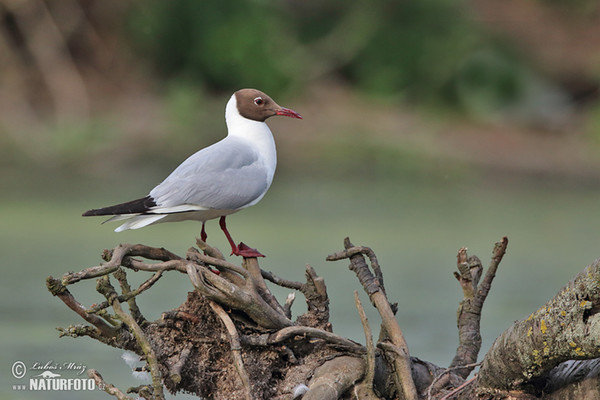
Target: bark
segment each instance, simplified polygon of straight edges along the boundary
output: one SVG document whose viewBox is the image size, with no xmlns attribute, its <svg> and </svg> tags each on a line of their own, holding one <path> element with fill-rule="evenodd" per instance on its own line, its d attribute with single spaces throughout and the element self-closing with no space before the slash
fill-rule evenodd
<svg viewBox="0 0 600 400">
<path fill-rule="evenodd" d="M 466 378 L 474 368 L 481 347 L 480 322 L 483 305 L 489 292 L 499 264 L 505 254 L 508 243 L 508 239 L 504 237 L 494 248 L 490 265 L 482 282 L 478 285 L 483 269 L 481 262 L 477 256 L 468 257 L 466 248 L 459 249 L 457 266 L 460 271 L 453 274 L 460 284 L 463 291 L 463 299 L 459 305 L 457 324 L 459 335 L 459 346 L 449 368 L 455 368 L 462 378 Z"/>
<path fill-rule="evenodd" d="M 600 357 L 600 259 L 580 273 L 546 304 L 523 320 L 517 322 L 504 332 L 496 340 L 484 359 L 479 375 L 480 393 L 489 392 L 521 390 L 534 394 L 540 394 L 548 384 L 548 379 L 553 369 L 563 362 L 569 360 L 591 359 Z"/>
</svg>

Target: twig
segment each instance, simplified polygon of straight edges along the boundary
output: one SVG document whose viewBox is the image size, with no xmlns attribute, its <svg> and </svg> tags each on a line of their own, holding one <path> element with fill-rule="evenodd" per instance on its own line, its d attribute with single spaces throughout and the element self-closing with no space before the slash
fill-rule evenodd
<svg viewBox="0 0 600 400">
<path fill-rule="evenodd" d="M 398 390 L 404 392 L 404 397 L 408 400 L 417 400 L 418 396 L 414 381 L 412 377 L 410 357 L 407 344 L 405 340 L 401 329 L 396 320 L 391 306 L 384 292 L 379 283 L 379 278 L 375 278 L 369 269 L 363 256 L 366 248 L 356 247 L 350 242 L 349 238 L 345 238 L 344 243 L 345 250 L 326 257 L 328 261 L 338 260 L 344 258 L 349 258 L 351 263 L 349 268 L 356 273 L 358 279 L 382 318 L 382 325 L 393 344 L 397 349 L 392 359 L 395 369 L 394 376 Z"/>
<path fill-rule="evenodd" d="M 292 315 L 291 308 L 294 302 L 296 297 L 295 293 L 291 292 L 293 293 L 289 293 L 286 299 L 285 303 L 283 307 L 284 313 L 288 319 L 291 319 Z"/>
<path fill-rule="evenodd" d="M 326 259 L 328 261 L 338 261 L 344 259 L 346 259 L 358 254 L 366 254 L 368 247 L 350 245 L 349 247 L 343 250 L 339 251 L 327 256 Z"/>
<path fill-rule="evenodd" d="M 351 246 L 351 247 L 331 255 L 327 256 L 326 261 L 335 261 L 348 258 L 358 254 L 362 254 L 366 255 L 369 259 L 376 278 L 380 286 L 383 288 L 384 284 L 383 275 L 375 253 L 371 248 L 364 246 Z"/>
<path fill-rule="evenodd" d="M 131 315 L 138 324 L 143 324 L 146 320 L 140 311 L 134 296 L 130 295 L 132 291 L 128 281 L 127 280 L 126 272 L 122 268 L 118 268 L 113 274 L 120 284 L 122 296 L 128 296 L 127 302 L 129 309 Z"/>
<path fill-rule="evenodd" d="M 460 248 L 457 257 L 457 266 L 459 273 L 453 272 L 463 291 L 463 299 L 460 303 L 457 319 L 457 323 L 459 334 L 459 345 L 450 366 L 451 368 L 464 366 L 456 373 L 465 380 L 473 369 L 465 366 L 475 363 L 481 348 L 482 340 L 480 332 L 480 324 L 482 308 L 489 291 L 496 272 L 508 245 L 508 237 L 503 237 L 500 242 L 495 243 L 491 262 L 483 280 L 479 286 L 478 282 L 482 271 L 481 261 L 475 256 L 468 257 L 466 248 Z"/>
<path fill-rule="evenodd" d="M 210 246 L 205 242 L 198 238 L 196 238 L 196 242 L 200 250 L 202 250 L 206 255 L 216 259 L 225 260 L 225 258 L 223 254 L 218 248 Z"/>
<path fill-rule="evenodd" d="M 291 289 L 299 290 L 299 291 L 303 292 L 304 284 L 300 282 L 288 280 L 280 277 L 269 271 L 261 270 L 262 277 L 267 280 L 279 286 Z"/>
<path fill-rule="evenodd" d="M 466 381 L 461 385 L 450 392 L 440 399 L 441 400 L 446 400 L 450 399 L 451 396 L 453 396 L 464 389 L 467 386 L 472 383 L 477 379 L 477 375 Z"/>
<path fill-rule="evenodd" d="M 325 331 L 321 329 L 303 326 L 291 326 L 289 327 L 283 328 L 274 333 L 255 336 L 243 336 L 242 339 L 245 344 L 256 346 L 266 346 L 282 342 L 294 336 L 303 336 L 317 339 L 321 339 L 332 345 L 341 346 L 346 348 L 350 351 L 357 353 L 365 353 L 365 348 L 361 345 L 348 339 L 333 333 Z"/>
<path fill-rule="evenodd" d="M 96 278 L 114 272 L 117 268 L 123 264 L 123 260 L 127 257 L 141 256 L 150 259 L 163 261 L 180 260 L 182 258 L 162 248 L 154 248 L 142 245 L 120 244 L 111 252 L 106 256 L 110 260 L 105 264 L 87 268 L 79 272 L 65 274 L 62 278 L 62 284 L 66 286 L 80 281 L 84 279 Z M 125 265 L 133 268 L 152 271 L 173 269 L 177 269 L 178 263 L 165 265 L 157 264 L 148 264 L 133 260 L 130 260 L 131 265 Z M 180 272 L 185 273 L 185 267 L 181 267 Z"/>
<path fill-rule="evenodd" d="M 113 337 L 107 337 L 103 335 L 101 331 L 96 328 L 92 326 L 86 325 L 70 325 L 65 328 L 59 327 L 55 328 L 60 332 L 58 337 L 62 337 L 66 336 L 75 338 L 78 337 L 87 336 L 103 343 L 110 346 L 114 343 Z"/>
<path fill-rule="evenodd" d="M 106 383 L 101 375 L 97 370 L 93 369 L 89 369 L 87 372 L 88 376 L 94 380 L 98 388 L 115 397 L 120 400 L 134 400 L 134 398 L 126 395 L 119 389 L 113 385 Z"/>
<path fill-rule="evenodd" d="M 195 249 L 192 248 L 188 250 L 187 255 L 188 259 L 201 262 L 216 267 L 220 270 L 223 269 L 232 271 L 240 275 L 245 278 L 249 277 L 248 276 L 248 272 L 243 268 L 222 259 L 217 258 L 202 254 Z"/>
<path fill-rule="evenodd" d="M 505 254 L 508 243 L 508 237 L 503 237 L 500 242 L 496 242 L 493 252 L 492 259 L 489 266 L 485 276 L 479 288 L 479 297 L 482 306 L 489 292 L 493 280 L 499 264 Z"/>
<path fill-rule="evenodd" d="M 83 318 L 85 320 L 97 328 L 102 335 L 108 338 L 116 336 L 118 331 L 119 330 L 107 324 L 106 322 L 96 315 L 90 314 L 87 313 L 85 307 L 77 301 L 69 291 L 61 282 L 61 281 L 50 276 L 46 280 L 47 287 L 50 292 L 61 300 L 68 307 Z"/>
<path fill-rule="evenodd" d="M 403 356 L 403 351 L 397 346 L 392 343 L 388 342 L 377 342 L 377 347 L 386 352 L 390 352 L 394 353 L 399 356 Z"/>
<path fill-rule="evenodd" d="M 471 370 L 476 367 L 481 365 L 481 363 L 473 363 L 471 364 L 463 365 L 454 367 L 450 367 L 445 369 L 435 377 L 435 378 L 431 383 L 428 388 L 427 395 L 427 399 L 431 399 L 432 394 L 439 391 L 442 387 L 438 387 L 441 380 L 444 376 L 450 373 L 460 369 L 468 368 Z M 462 388 L 462 385 L 458 386 Z M 463 379 L 465 378 L 460 378 Z"/>
<path fill-rule="evenodd" d="M 374 397 L 376 395 L 373 391 L 373 382 L 375 374 L 375 348 L 373 342 L 373 338 L 371 330 L 369 326 L 367 317 L 357 292 L 354 290 L 355 304 L 359 314 L 365 335 L 366 345 L 366 372 L 361 384 L 361 387 L 356 389 L 360 392 L 359 398 L 364 398 L 368 396 Z"/>
<path fill-rule="evenodd" d="M 316 272 L 312 266 L 306 263 L 306 269 L 305 274 L 307 282 L 305 286 L 306 295 L 310 296 L 307 291 L 312 287 L 316 295 L 323 301 L 328 301 L 327 290 L 325 283 L 324 278 L 317 275 Z"/>
<path fill-rule="evenodd" d="M 154 263 L 148 263 L 135 259 L 128 257 L 124 257 L 121 264 L 123 266 L 131 269 L 135 271 L 144 271 L 149 272 L 166 271 L 170 271 L 175 270 L 185 274 L 185 266 L 188 262 L 185 260 L 171 260 L 162 262 Z"/>
<path fill-rule="evenodd" d="M 238 332 L 233 322 L 229 316 L 220 305 L 209 299 L 209 305 L 221 320 L 223 323 L 229 335 L 231 350 L 235 366 L 245 391 L 245 398 L 248 400 L 252 400 L 251 388 L 249 378 L 244 366 L 241 354 L 241 346 Z"/>
<path fill-rule="evenodd" d="M 358 254 L 362 254 L 366 255 L 369 259 L 372 268 L 379 285 L 381 289 L 385 292 L 383 276 L 378 260 L 375 253 L 371 248 L 364 246 L 353 246 L 340 252 L 334 254 L 327 257 L 327 261 L 333 261 L 351 257 Z"/>
<path fill-rule="evenodd" d="M 169 376 L 170 380 L 176 384 L 180 383 L 182 378 L 181 376 L 181 372 L 190 354 L 193 347 L 193 343 L 188 343 L 180 354 L 179 359 L 172 367 L 169 372 Z"/>
<path fill-rule="evenodd" d="M 329 321 L 329 299 L 327 293 L 327 288 L 323 277 L 318 276 L 314 269 L 307 263 L 305 272 L 306 282 L 301 290 L 305 297 L 308 309 L 306 313 L 298 317 L 297 322 L 301 325 L 309 326 L 322 329 L 331 332 L 331 324 Z"/>
<path fill-rule="evenodd" d="M 156 272 L 148 279 L 140 285 L 137 289 L 130 292 L 126 294 L 119 295 L 118 299 L 121 303 L 126 302 L 131 298 L 137 296 L 143 292 L 151 287 L 162 276 L 163 272 L 162 270 Z M 101 310 L 109 307 L 107 300 L 86 310 L 87 313 L 96 313 Z"/>
<path fill-rule="evenodd" d="M 108 276 L 104 276 L 103 278 L 98 280 L 98 291 L 106 297 L 118 317 L 128 326 L 146 357 L 146 361 L 149 366 L 152 379 L 153 395 L 154 399 L 164 399 L 161 373 L 158 365 L 158 361 L 155 353 L 150 343 L 137 323 L 131 315 L 123 311 L 116 292 L 110 282 Z"/>
<path fill-rule="evenodd" d="M 350 340 L 336 334 L 322 330 L 323 329 L 299 326 L 293 326 L 284 328 L 274 333 L 269 335 L 268 343 L 278 343 L 294 336 L 306 336 L 308 337 L 322 339 L 329 343 L 342 346 L 347 347 L 351 350 L 361 353 L 365 351 L 364 347 Z"/>
</svg>

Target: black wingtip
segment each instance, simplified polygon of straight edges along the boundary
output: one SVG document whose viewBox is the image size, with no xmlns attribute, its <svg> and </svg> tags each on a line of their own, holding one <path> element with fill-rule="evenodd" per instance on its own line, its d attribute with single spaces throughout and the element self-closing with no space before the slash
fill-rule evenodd
<svg viewBox="0 0 600 400">
<path fill-rule="evenodd" d="M 113 213 L 104 211 L 112 207 L 106 207 L 108 208 L 96 209 L 92 209 L 87 211 L 82 214 L 82 216 L 86 217 L 89 216 L 97 216 L 108 215 L 112 215 Z"/>
<path fill-rule="evenodd" d="M 137 214 L 144 213 L 150 210 L 151 208 L 157 206 L 153 198 L 149 196 L 124 203 L 112 206 L 96 209 L 89 210 L 83 213 L 82 216 L 97 216 L 110 215 L 133 214 Z"/>
</svg>

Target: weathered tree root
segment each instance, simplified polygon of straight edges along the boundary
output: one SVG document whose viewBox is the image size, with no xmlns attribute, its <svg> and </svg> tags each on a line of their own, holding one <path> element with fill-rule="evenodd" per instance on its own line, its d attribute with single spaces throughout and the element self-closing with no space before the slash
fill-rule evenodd
<svg viewBox="0 0 600 400">
<path fill-rule="evenodd" d="M 229 336 L 231 352 L 233 356 L 235 366 L 245 391 L 245 396 L 246 400 L 252 400 L 252 395 L 249 377 L 243 363 L 241 352 L 241 345 L 239 335 L 235 326 L 229 315 L 225 312 L 221 306 L 210 300 L 209 305 L 222 321 L 225 326 Z"/>
<path fill-rule="evenodd" d="M 304 396 L 302 400 L 337 400 L 356 382 L 362 378 L 364 369 L 364 361 L 360 358 L 344 356 L 338 357 L 326 362 L 315 370 L 314 376 L 309 385 L 309 389 Z"/>
<path fill-rule="evenodd" d="M 463 292 L 458 314 L 459 345 L 450 367 L 444 368 L 410 356 L 395 315 L 396 305 L 389 303 L 383 285 L 383 274 L 374 252 L 368 247 L 352 245 L 348 238 L 344 242 L 344 250 L 329 256 L 327 260 L 350 259 L 350 266 L 383 319 L 376 345 L 362 306 L 355 291 L 355 301 L 367 340 L 364 346 L 333 333 L 329 318 L 329 301 L 325 284 L 311 266 L 306 265 L 306 283 L 290 281 L 260 269 L 257 259 L 248 258 L 239 266 L 226 261 L 220 251 L 198 240 L 199 251 L 193 248 L 182 258 L 164 249 L 124 244 L 104 253 L 105 264 L 66 274 L 61 279 L 47 278 L 48 290 L 89 324 L 59 328 L 61 336 L 88 336 L 111 346 L 135 352 L 145 360 L 153 384 L 128 389 L 145 399 L 162 399 L 165 388 L 173 393 L 183 390 L 207 398 L 232 398 L 290 400 L 294 393 L 303 393 L 304 399 L 421 399 L 436 400 L 488 398 L 549 399 L 577 398 L 577 390 L 584 390 L 593 397 L 600 383 L 600 347 L 597 340 L 600 335 L 600 259 L 578 275 L 549 302 L 525 320 L 516 323 L 499 337 L 481 363 L 476 363 L 481 345 L 480 324 L 482 307 L 507 246 L 508 240 L 504 237 L 494 248 L 490 265 L 485 274 L 479 258 L 467 255 L 465 248 L 459 250 L 455 275 Z M 185 303 L 154 321 L 146 320 L 135 299 L 152 288 L 166 271 L 177 271 L 188 276 L 195 288 Z M 282 307 L 269 290 L 264 280 L 301 292 L 306 299 L 309 311 L 292 321 L 291 309 L 295 295 L 291 294 Z M 97 279 L 97 291 L 105 297 L 104 301 L 87 308 L 78 302 L 68 289 L 68 285 L 93 278 Z M 125 400 L 132 398 L 104 380 L 96 370 L 87 372 L 106 393 Z M 127 270 L 152 272 L 151 276 L 134 290 L 128 283 Z M 480 365 L 479 373 L 466 381 L 467 375 Z M 111 275 L 119 284 L 120 294 L 111 282 Z M 122 306 L 126 301 L 128 313 Z"/>
<path fill-rule="evenodd" d="M 544 391 L 551 382 L 548 378 L 554 369 L 566 361 L 592 359 L 592 363 L 600 357 L 600 260 L 596 260 L 593 264 L 584 269 L 555 296 L 538 310 L 525 319 L 517 322 L 498 337 L 484 359 L 479 374 L 479 392 L 490 393 L 521 391 L 538 395 Z M 600 362 L 590 368 L 600 372 Z"/>
<path fill-rule="evenodd" d="M 459 334 L 459 345 L 456 354 L 449 367 L 454 369 L 459 376 L 466 378 L 474 368 L 481 346 L 480 323 L 483 304 L 489 292 L 499 264 L 505 254 L 508 243 L 508 239 L 504 237 L 501 241 L 495 244 L 490 265 L 482 282 L 478 286 L 483 270 L 481 262 L 477 256 L 468 257 L 466 248 L 460 248 L 457 258 L 457 267 L 459 271 L 453 274 L 460 284 L 463 291 L 463 299 L 459 305 L 457 323 Z"/>
<path fill-rule="evenodd" d="M 415 400 L 419 397 L 412 376 L 410 356 L 407 345 L 402 332 L 397 322 L 382 285 L 383 277 L 381 270 L 373 251 L 366 247 L 354 247 L 347 237 L 344 241 L 345 250 L 327 257 L 328 262 L 348 258 L 351 262 L 350 269 L 354 271 L 363 287 L 382 318 L 382 331 L 385 331 L 390 341 L 389 345 L 394 347 L 394 352 L 385 352 L 386 356 L 391 359 L 395 370 L 396 387 L 406 400 Z M 372 274 L 364 259 L 363 254 L 367 255 L 370 259 L 375 275 Z"/>
<path fill-rule="evenodd" d="M 197 241 L 204 254 L 193 248 L 189 250 L 185 259 L 165 250 L 139 245 L 120 244 L 113 250 L 104 252 L 103 257 L 107 263 L 65 275 L 59 280 L 48 276 L 47 283 L 48 289 L 91 325 L 61 328 L 61 336 L 89 336 L 109 345 L 131 351 L 144 356 L 152 379 L 152 385 L 138 389 L 139 396 L 158 399 L 163 398 L 164 384 L 172 391 L 184 389 L 194 392 L 185 386 L 189 375 L 189 366 L 198 356 L 196 347 L 222 340 L 226 337 L 238 375 L 241 379 L 242 396 L 247 399 L 255 398 L 252 393 L 249 375 L 241 357 L 243 346 L 251 352 L 261 354 L 275 347 L 281 349 L 292 364 L 297 363 L 298 346 L 321 349 L 321 357 L 330 357 L 341 349 L 346 352 L 364 354 L 364 347 L 331 332 L 327 295 L 324 281 L 307 265 L 307 282 L 291 284 L 307 296 L 308 312 L 297 318 L 304 325 L 296 325 L 289 319 L 291 300 L 286 311 L 271 294 L 263 279 L 263 274 L 274 280 L 282 279 L 260 270 L 256 259 L 245 259 L 242 268 L 226 261 L 218 250 Z M 160 348 L 161 337 L 156 335 L 165 330 L 182 329 L 185 320 L 194 325 L 206 322 L 206 318 L 184 309 L 164 314 L 162 320 L 147 322 L 134 299 L 149 289 L 158 281 L 164 272 L 172 270 L 184 273 L 189 277 L 197 291 L 209 300 L 207 305 L 223 324 L 225 331 L 211 341 L 196 337 L 179 349 Z M 97 289 L 107 300 L 86 308 L 78 302 L 67 289 L 67 285 L 98 277 Z M 131 270 L 155 272 L 152 276 L 134 290 L 130 287 L 123 267 Z M 110 274 L 118 280 L 122 294 L 118 293 L 110 281 Z M 103 382 L 103 387 L 111 388 L 110 393 L 116 396 L 125 396 L 117 389 Z M 243 330 L 242 334 L 223 307 L 227 308 Z M 128 302 L 129 314 L 121 306 L 122 302 Z M 152 263 L 144 261 L 139 257 L 157 261 Z M 94 379 L 103 380 L 96 371 Z M 215 268 L 219 273 L 213 272 L 208 266 Z M 110 307 L 115 314 L 107 312 Z M 176 358 L 168 355 L 174 353 Z"/>
</svg>

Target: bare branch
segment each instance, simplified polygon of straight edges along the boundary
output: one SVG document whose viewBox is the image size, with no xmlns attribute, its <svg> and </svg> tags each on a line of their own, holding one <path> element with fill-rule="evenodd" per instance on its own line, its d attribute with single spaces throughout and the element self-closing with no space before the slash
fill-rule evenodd
<svg viewBox="0 0 600 400">
<path fill-rule="evenodd" d="M 464 367 L 455 372 L 465 380 L 474 368 L 467 365 L 474 365 L 476 361 L 481 348 L 482 340 L 480 332 L 480 323 L 483 305 L 489 292 L 498 267 L 506 251 L 508 243 L 508 237 L 503 237 L 500 242 L 495 243 L 490 264 L 483 281 L 478 285 L 482 270 L 481 261 L 475 256 L 468 257 L 466 248 L 460 248 L 457 257 L 457 267 L 460 273 L 454 272 L 454 275 L 460 284 L 463 292 L 463 299 L 460 303 L 457 318 L 457 323 L 459 334 L 459 345 L 449 368 Z"/>
<path fill-rule="evenodd" d="M 190 355 L 193 345 L 192 343 L 188 343 L 185 348 L 181 353 L 178 360 L 172 367 L 169 372 L 169 379 L 178 385 L 180 383 L 182 378 L 181 376 L 181 372 Z"/>
<path fill-rule="evenodd" d="M 188 250 L 187 257 L 190 260 L 195 261 L 214 266 L 221 271 L 224 270 L 228 270 L 236 273 L 240 275 L 245 278 L 249 277 L 248 276 L 248 272 L 243 268 L 234 264 L 219 258 L 212 257 L 208 255 L 205 255 L 199 252 L 196 249 L 192 248 Z"/>
<path fill-rule="evenodd" d="M 304 395 L 303 400 L 336 400 L 340 398 L 342 394 L 363 376 L 364 372 L 364 361 L 360 358 L 343 356 L 338 357 L 326 362 L 316 370 L 308 390 Z"/>
<path fill-rule="evenodd" d="M 111 384 L 106 383 L 100 373 L 94 369 L 91 369 L 87 371 L 88 376 L 94 380 L 98 388 L 102 389 L 107 393 L 115 397 L 120 400 L 134 400 L 134 398 L 126 395 L 120 390 L 118 388 Z"/>
<path fill-rule="evenodd" d="M 306 300 L 307 306 L 307 313 L 300 315 L 297 319 L 297 324 L 323 329 L 327 331 L 332 330 L 329 320 L 329 300 L 325 283 L 323 278 L 317 275 L 316 271 L 307 263 L 305 273 L 306 281 L 301 290 Z"/>
<path fill-rule="evenodd" d="M 492 259 L 489 266 L 485 276 L 483 280 L 479 286 L 478 302 L 481 303 L 479 307 L 481 307 L 487 296 L 491 287 L 492 282 L 495 276 L 498 266 L 502 259 L 506 251 L 508 243 L 508 237 L 503 237 L 500 242 L 496 242 L 493 252 Z"/>
<path fill-rule="evenodd" d="M 243 336 L 242 341 L 246 344 L 253 346 L 268 346 L 268 345 L 280 343 L 294 336 L 302 336 L 317 339 L 321 339 L 332 345 L 343 347 L 350 351 L 357 353 L 365 353 L 365 348 L 361 345 L 348 339 L 333 333 L 325 331 L 321 329 L 303 326 L 291 326 L 289 327 L 283 328 L 274 333 L 255 336 Z"/>
<path fill-rule="evenodd" d="M 447 386 L 456 387 L 456 388 L 461 387 L 464 382 L 464 378 L 463 378 L 458 375 L 454 374 L 455 371 L 461 369 L 468 368 L 472 369 L 476 367 L 481 365 L 481 363 L 472 363 L 474 364 L 463 365 L 455 367 L 451 367 L 444 369 L 439 373 L 437 374 L 427 390 L 427 398 L 431 399 L 432 394 L 437 393 L 442 389 Z"/>
<path fill-rule="evenodd" d="M 106 322 L 96 315 L 90 314 L 87 313 L 85 307 L 78 302 L 64 285 L 57 279 L 50 276 L 46 280 L 48 290 L 55 296 L 57 296 L 68 307 L 88 322 L 95 326 L 104 337 L 113 337 L 117 335 L 118 329 L 106 324 Z"/>
<path fill-rule="evenodd" d="M 130 257 L 141 256 L 149 259 L 162 261 L 181 260 L 180 257 L 162 248 L 154 248 L 142 245 L 120 244 L 112 252 L 106 252 L 105 258 L 109 260 L 106 264 L 96 266 L 85 269 L 79 272 L 65 274 L 62 278 L 62 284 L 66 286 L 77 282 L 84 279 L 96 278 L 114 272 L 119 266 L 123 265 L 125 257 Z M 176 269 L 177 263 L 164 266 L 149 264 L 142 263 L 137 261 L 131 261 L 131 265 L 135 265 L 133 268 L 152 271 L 161 270 Z M 185 268 L 180 271 L 185 273 Z"/>
<path fill-rule="evenodd" d="M 132 298 L 140 294 L 151 287 L 162 275 L 164 271 L 160 270 L 154 274 L 147 280 L 140 285 L 137 289 L 130 292 L 126 294 L 119 295 L 118 299 L 121 303 L 124 302 L 128 302 Z M 88 313 L 96 313 L 103 309 L 109 307 L 108 301 L 105 301 L 90 308 L 85 311 Z"/>
<path fill-rule="evenodd" d="M 412 377 L 410 357 L 407 344 L 405 340 L 401 329 L 396 320 L 390 304 L 387 299 L 385 293 L 379 284 L 379 279 L 376 279 L 370 271 L 363 256 L 364 248 L 357 248 L 350 242 L 349 238 L 345 238 L 344 243 L 345 251 L 336 253 L 327 257 L 328 261 L 341 259 L 344 256 L 349 257 L 351 264 L 349 268 L 356 273 L 357 277 L 381 316 L 382 320 L 382 324 L 393 345 L 398 349 L 397 354 L 391 355 L 392 361 L 395 367 L 395 377 L 398 390 L 404 393 L 404 397 L 408 400 L 414 400 L 418 399 L 417 391 Z"/>
<path fill-rule="evenodd" d="M 439 400 L 449 400 L 458 393 L 465 389 L 467 386 L 475 382 L 478 376 L 474 376 L 474 377 L 466 381 L 462 384 L 451 391 Z"/>
<path fill-rule="evenodd" d="M 482 306 L 506 249 L 507 238 L 495 245 L 489 269 L 482 278 L 482 263 L 463 248 L 458 251 L 456 276 L 463 293 L 458 320 L 460 343 L 452 366 L 446 370 L 410 356 L 405 340 L 383 288 L 383 275 L 374 252 L 369 247 L 355 246 L 346 238 L 343 251 L 329 256 L 330 260 L 346 258 L 382 319 L 380 339 L 375 349 L 366 314 L 355 291 L 355 299 L 365 334 L 366 347 L 331 332 L 327 291 L 324 281 L 310 265 L 306 266 L 306 283 L 290 281 L 261 270 L 256 258 L 246 258 L 242 267 L 223 260 L 215 248 L 200 246 L 209 256 L 192 247 L 184 259 L 165 250 L 139 245 L 121 245 L 104 253 L 105 264 L 64 275 L 62 281 L 48 277 L 48 289 L 90 324 L 60 329 L 61 336 L 88 336 L 114 347 L 131 350 L 145 357 L 152 379 L 152 386 L 144 385 L 131 390 L 146 398 L 162 398 L 164 387 L 174 393 L 183 389 L 202 396 L 221 398 L 269 398 L 284 400 L 302 381 L 310 385 L 304 399 L 332 399 L 347 396 L 368 400 L 394 397 L 417 399 L 417 389 L 428 399 L 470 398 L 479 395 L 512 395 L 517 391 L 526 397 L 549 386 L 544 386 L 561 359 L 600 359 L 596 338 L 600 324 L 600 260 L 583 272 L 550 302 L 527 319 L 517 323 L 499 338 L 485 358 L 477 378 L 466 382 L 464 377 L 478 364 L 467 362 L 476 359 L 480 347 L 479 324 Z M 195 288 L 184 304 L 155 321 L 145 321 L 134 298 L 149 288 L 168 270 L 185 271 Z M 106 297 L 106 301 L 87 310 L 75 300 L 65 285 L 99 276 L 97 290 Z M 309 311 L 291 322 L 292 293 L 282 308 L 267 288 L 265 280 L 303 292 Z M 124 268 L 148 271 L 153 274 L 135 290 L 131 289 Z M 131 398 L 106 383 L 99 374 L 93 377 L 107 392 L 123 400 Z M 110 272 L 118 279 L 122 293 L 118 294 L 110 283 Z M 243 385 L 227 385 L 237 373 Z M 123 311 L 122 302 L 129 302 L 129 312 Z M 275 374 L 261 374 L 271 368 Z M 577 370 L 587 371 L 587 363 Z M 600 365 L 594 361 L 589 368 Z M 160 380 L 163 373 L 169 378 Z"/>
<path fill-rule="evenodd" d="M 225 261 L 225 258 L 223 254 L 218 248 L 210 246 L 205 242 L 198 238 L 196 238 L 196 242 L 200 250 L 204 252 L 204 254 L 210 257 L 218 259 Z"/>
<path fill-rule="evenodd" d="M 289 293 L 286 299 L 285 303 L 283 307 L 284 313 L 288 319 L 291 319 L 292 315 L 291 308 L 294 302 L 296 297 L 295 293 L 291 292 L 293 293 Z"/>
<path fill-rule="evenodd" d="M 373 399 L 377 398 L 373 390 L 373 382 L 375 375 L 375 350 L 372 333 L 369 325 L 368 320 L 357 291 L 354 291 L 355 302 L 362 324 L 366 342 L 366 373 L 361 383 L 355 387 L 355 394 L 358 399 Z"/>
<path fill-rule="evenodd" d="M 229 281 L 189 261 L 186 267 L 188 275 L 194 286 L 199 292 L 208 298 L 218 303 L 246 313 L 250 318 L 261 326 L 269 329 L 286 327 L 294 324 L 286 317 L 282 307 L 281 311 L 272 307 L 257 293 L 254 285 L 245 285 L 241 288 Z"/>
<path fill-rule="evenodd" d="M 241 354 L 241 346 L 238 332 L 229 315 L 225 312 L 221 306 L 212 301 L 209 301 L 209 305 L 222 321 L 229 335 L 231 350 L 235 366 L 245 391 L 245 396 L 247 400 L 252 400 L 252 393 L 249 378 L 244 366 Z"/>
<path fill-rule="evenodd" d="M 158 399 L 164 399 L 161 373 L 158 365 L 158 361 L 155 353 L 150 343 L 140 327 L 131 315 L 123 311 L 119 301 L 118 296 L 114 288 L 110 283 L 108 276 L 104 276 L 103 278 L 98 280 L 98 291 L 102 293 L 107 299 L 118 317 L 128 326 L 146 357 L 146 360 L 149 366 L 152 379 L 153 393 L 153 398 Z"/>
<path fill-rule="evenodd" d="M 131 315 L 138 324 L 142 324 L 146 321 L 140 311 L 134 296 L 131 296 L 132 291 L 126 276 L 125 272 L 122 268 L 118 268 L 112 275 L 117 279 L 119 283 L 121 288 L 122 296 L 128 296 L 127 302 L 129 309 Z"/>
<path fill-rule="evenodd" d="M 294 289 L 303 292 L 304 284 L 300 282 L 288 280 L 280 277 L 269 271 L 261 270 L 262 277 L 267 280 L 279 286 L 291 289 Z"/>
</svg>

